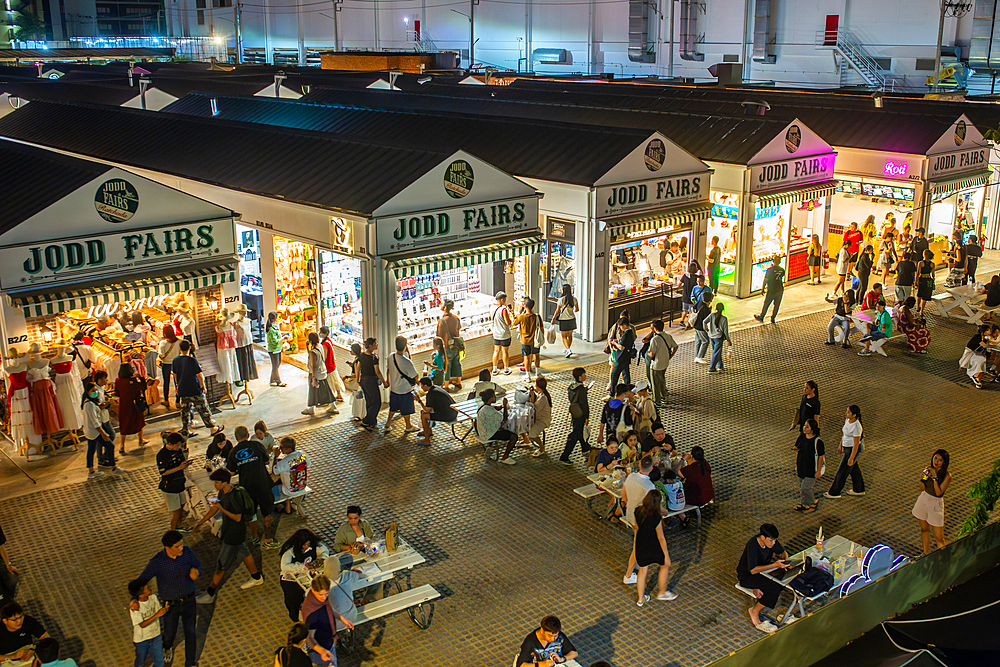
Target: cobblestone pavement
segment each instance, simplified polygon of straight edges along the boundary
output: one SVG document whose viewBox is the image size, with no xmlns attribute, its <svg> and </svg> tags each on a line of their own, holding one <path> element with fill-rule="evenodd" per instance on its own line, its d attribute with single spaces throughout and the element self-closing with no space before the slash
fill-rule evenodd
<svg viewBox="0 0 1000 667">
<path fill-rule="evenodd" d="M 516 466 L 489 465 L 478 447 L 459 448 L 440 427 L 431 448 L 421 448 L 401 436 L 402 426 L 385 439 L 342 423 L 295 433 L 312 459 L 309 482 L 314 491 L 306 524 L 331 543 L 348 503 L 359 503 L 378 531 L 392 521 L 428 561 L 413 572 L 413 585 L 432 584 L 441 592 L 429 630 L 420 630 L 403 614 L 388 618 L 379 645 L 368 635 L 365 665 L 509 665 L 519 643 L 545 613 L 557 614 L 581 652 L 583 665 L 604 657 L 617 666 L 701 665 L 762 637 L 746 620 L 747 599 L 733 589 L 735 565 L 744 544 L 763 520 L 777 523 L 784 543 L 794 550 L 806 547 L 821 523 L 827 535 L 841 533 L 867 545 L 882 542 L 911 555 L 919 554 L 919 532 L 910 510 L 918 493 L 916 476 L 937 446 L 951 451 L 954 481 L 948 494 L 946 536 L 954 537 L 971 504 L 964 494 L 997 456 L 998 384 L 976 391 L 956 363 L 973 327 L 952 321 L 932 320 L 930 355 L 908 356 L 900 339 L 888 343 L 890 358 L 868 357 L 823 344 L 829 313 L 825 312 L 735 332 L 734 354 L 723 374 L 711 375 L 692 363 L 693 347 L 684 344 L 667 372 L 672 398 L 664 421 L 682 449 L 702 444 L 713 467 L 717 497 L 700 530 L 667 530 L 676 601 L 635 606 L 635 590 L 620 583 L 630 544 L 622 530 L 592 517 L 572 489 L 584 483 L 582 463 L 567 468 L 555 463 L 567 433 L 565 372 L 551 375 L 549 388 L 556 402 L 546 457 L 535 459 L 519 454 Z M 25 569 L 20 598 L 83 665 L 125 665 L 132 659 L 125 586 L 156 550 L 168 517 L 156 490 L 156 471 L 147 467 L 124 475 L 34 493 L 3 502 L 0 516 L 10 551 Z M 863 408 L 868 450 L 860 458 L 869 489 L 866 497 L 821 500 L 818 512 L 802 516 L 790 509 L 798 502 L 789 422 L 805 379 L 819 382 L 826 442 L 836 444 L 845 406 L 855 402 Z M 268 665 L 288 626 L 277 581 L 278 555 L 263 553 L 266 586 L 243 592 L 237 586 L 248 576 L 241 567 L 222 590 L 216 606 L 200 608 L 201 667 Z M 208 535 L 189 537 L 205 564 L 212 563 L 218 542 Z M 594 364 L 587 373 L 599 382 L 592 393 L 592 412 L 599 413 L 599 388 L 606 381 L 608 368 Z M 304 522 L 287 517 L 278 531 L 283 538 Z M 340 656 L 341 665 L 362 664 L 357 657 Z M 833 461 L 821 491 L 828 485 L 837 463 Z"/>
</svg>

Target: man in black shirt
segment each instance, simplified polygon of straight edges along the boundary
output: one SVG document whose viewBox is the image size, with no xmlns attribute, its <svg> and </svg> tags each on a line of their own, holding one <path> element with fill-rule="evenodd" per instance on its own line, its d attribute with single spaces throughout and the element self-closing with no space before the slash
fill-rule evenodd
<svg viewBox="0 0 1000 667">
<path fill-rule="evenodd" d="M 244 488 L 254 502 L 257 517 L 264 520 L 264 538 L 261 544 L 261 549 L 273 549 L 281 546 L 272 539 L 277 527 L 276 521 L 272 531 L 272 517 L 275 501 L 272 491 L 273 481 L 267 469 L 270 455 L 259 441 L 250 439 L 249 429 L 241 425 L 235 429 L 234 435 L 238 442 L 228 456 L 226 466 L 229 471 L 239 475 L 240 486 Z M 250 532 L 255 545 L 260 540 L 258 533 L 258 521 L 250 522 Z"/>
<path fill-rule="evenodd" d="M 671 455 L 674 451 L 674 440 L 671 435 L 667 434 L 661 422 L 654 422 L 651 426 L 651 433 L 645 437 L 640 446 L 641 452 L 640 457 L 649 456 L 656 462 L 658 454 L 664 449 Z M 650 481 L 655 482 L 661 480 L 661 473 L 658 465 L 654 465 L 649 476 Z"/>
<path fill-rule="evenodd" d="M 518 667 L 551 667 L 577 657 L 578 653 L 569 639 L 561 630 L 561 623 L 556 616 L 546 616 L 541 620 L 540 628 L 530 633 L 522 643 L 516 662 Z"/>
<path fill-rule="evenodd" d="M 183 505 L 186 500 L 185 493 L 186 480 L 184 472 L 191 463 L 187 458 L 183 450 L 184 438 L 180 433 L 174 432 L 166 436 L 163 446 L 156 456 L 157 469 L 161 476 L 158 488 L 162 493 L 168 509 L 171 513 L 170 529 L 187 532 L 190 528 L 180 526 L 183 519 Z"/>
<path fill-rule="evenodd" d="M 706 294 L 703 299 L 700 307 L 695 316 L 694 325 L 696 340 L 695 356 L 694 362 L 700 364 L 707 364 L 709 363 L 705 358 L 708 352 L 709 344 L 709 337 L 707 332 L 704 327 L 704 321 L 711 313 L 711 309 L 713 298 L 711 294 Z"/>
<path fill-rule="evenodd" d="M 763 280 L 764 298 L 763 307 L 760 315 L 753 316 L 757 321 L 762 322 L 768 310 L 772 303 L 775 304 L 770 319 L 771 323 L 775 325 L 775 321 L 783 295 L 785 272 L 784 268 L 780 264 L 781 258 L 776 256 L 773 261 L 771 266 L 765 273 Z"/>
<path fill-rule="evenodd" d="M 801 434 L 803 426 L 808 419 L 815 419 L 819 422 L 820 412 L 820 401 L 818 397 L 818 386 L 815 381 L 810 380 L 805 383 L 801 400 L 795 419 L 789 429 L 791 431 L 798 425 Z"/>
<path fill-rule="evenodd" d="M 11 661 L 15 663 L 30 660 L 33 655 L 33 648 L 37 640 L 50 636 L 35 618 L 25 615 L 21 606 L 16 602 L 9 602 L 0 611 L 0 662 Z"/>
<path fill-rule="evenodd" d="M 177 400 L 180 407 L 183 429 L 188 436 L 196 435 L 190 431 L 190 425 L 193 418 L 194 410 L 198 411 L 206 428 L 210 428 L 210 435 L 222 431 L 224 427 L 215 425 L 212 419 L 210 409 L 205 396 L 205 381 L 200 365 L 193 355 L 193 347 L 190 341 L 182 340 L 179 344 L 179 353 L 170 366 L 176 387 Z"/>
<path fill-rule="evenodd" d="M 1 527 L 0 530 L 0 558 L 2 558 L 2 564 L 0 564 L 0 605 L 6 604 L 14 599 L 19 580 L 20 570 L 13 565 L 7 552 L 5 546 L 7 540 Z"/>
<path fill-rule="evenodd" d="M 692 290 L 696 285 L 697 266 L 693 263 L 688 266 L 688 270 L 680 278 L 679 283 L 681 288 L 682 304 L 682 316 L 679 324 L 686 329 L 692 328 L 692 324 L 688 321 L 693 309 L 691 297 Z"/>
<path fill-rule="evenodd" d="M 738 577 L 738 582 L 741 587 L 753 590 L 758 601 L 749 611 L 750 619 L 756 628 L 768 634 L 773 633 L 777 628 L 768 621 L 761 621 L 759 615 L 764 607 L 773 609 L 783 588 L 782 585 L 764 576 L 764 572 L 787 569 L 789 565 L 786 560 L 788 555 L 778 541 L 778 529 L 772 524 L 766 523 L 761 526 L 757 535 L 748 541 L 736 569 Z"/>
<path fill-rule="evenodd" d="M 922 228 L 917 228 L 915 237 L 911 243 L 911 253 L 913 254 L 916 261 L 923 260 L 925 251 L 929 249 L 929 242 L 925 235 L 925 230 Z"/>
<path fill-rule="evenodd" d="M 419 381 L 420 387 L 426 392 L 424 400 L 416 396 L 421 405 L 420 419 L 423 430 L 423 438 L 416 441 L 417 445 L 430 446 L 431 422 L 441 421 L 447 423 L 454 422 L 458 417 L 458 411 L 453 407 L 454 399 L 447 391 L 439 387 L 435 387 L 430 377 L 424 376 Z"/>
<path fill-rule="evenodd" d="M 973 235 L 968 238 L 968 241 L 964 248 L 967 259 L 966 270 L 966 280 L 967 284 L 974 284 L 976 279 L 975 275 L 978 267 L 978 259 L 983 255 L 981 247 L 976 236 Z"/>
<path fill-rule="evenodd" d="M 917 267 L 915 262 L 913 252 L 904 254 L 902 258 L 898 263 L 896 267 L 897 274 L 895 288 L 895 293 L 898 304 L 901 304 L 912 294 L 916 278 Z"/>
</svg>

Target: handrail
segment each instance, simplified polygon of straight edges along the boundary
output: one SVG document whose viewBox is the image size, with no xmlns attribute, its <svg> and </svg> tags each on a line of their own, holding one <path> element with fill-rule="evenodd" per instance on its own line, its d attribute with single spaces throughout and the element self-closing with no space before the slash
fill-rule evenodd
<svg viewBox="0 0 1000 667">
<path fill-rule="evenodd" d="M 859 42 L 854 39 L 847 30 L 839 29 L 835 31 L 816 31 L 816 45 L 835 49 L 842 54 L 869 84 L 881 90 L 885 90 L 886 80 L 878 64 Z"/>
</svg>

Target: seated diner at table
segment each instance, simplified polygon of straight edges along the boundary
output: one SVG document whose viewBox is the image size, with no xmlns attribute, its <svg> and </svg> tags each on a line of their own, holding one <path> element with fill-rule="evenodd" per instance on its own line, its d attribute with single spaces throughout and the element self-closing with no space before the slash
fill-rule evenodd
<svg viewBox="0 0 1000 667">
<path fill-rule="evenodd" d="M 985 375 L 989 375 L 986 379 L 994 381 L 998 378 L 987 373 L 986 368 L 989 346 L 991 342 L 989 336 L 991 330 L 990 325 L 979 325 L 976 333 L 968 342 L 959 361 L 960 368 L 966 369 L 967 374 L 972 380 L 977 389 L 983 389 L 982 380 Z"/>
<path fill-rule="evenodd" d="M 474 385 L 472 390 L 468 396 L 469 401 L 476 398 L 486 389 L 493 389 L 495 393 L 498 397 L 503 397 L 505 393 L 505 389 L 500 385 L 492 381 L 492 376 L 489 369 L 483 368 L 479 374 L 479 379 Z"/>
<path fill-rule="evenodd" d="M 451 395 L 441 387 L 435 385 L 430 377 L 424 376 L 419 381 L 419 388 L 426 393 L 422 399 L 418 393 L 416 397 L 421 406 L 420 419 L 424 437 L 416 440 L 417 445 L 430 446 L 431 422 L 453 423 L 458 419 L 458 412 L 453 406 L 455 402 Z"/>
<path fill-rule="evenodd" d="M 534 420 L 522 439 L 526 445 L 529 441 L 537 448 L 532 454 L 533 458 L 544 455 L 544 443 L 542 439 L 543 432 L 551 425 L 552 402 L 547 386 L 548 381 L 543 377 L 537 377 L 534 384 L 529 391 L 529 401 L 534 407 Z"/>
<path fill-rule="evenodd" d="M 774 608 L 783 589 L 782 585 L 764 576 L 765 572 L 777 573 L 790 567 L 787 561 L 789 555 L 777 540 L 779 533 L 774 524 L 766 523 L 761 525 L 757 535 L 753 537 L 747 542 L 736 569 L 739 586 L 752 590 L 758 601 L 747 611 L 753 626 L 764 633 L 771 634 L 778 628 L 768 620 L 761 620 L 759 614 L 766 607 L 770 609 Z"/>
<path fill-rule="evenodd" d="M 577 657 L 578 653 L 566 634 L 562 632 L 560 619 L 552 615 L 542 618 L 539 628 L 530 633 L 522 643 L 516 662 L 517 667 L 552 667 Z"/>
<path fill-rule="evenodd" d="M 993 276 L 988 283 L 984 284 L 982 288 L 978 291 L 987 295 L 983 305 L 988 308 L 1000 306 L 1000 274 Z"/>
<path fill-rule="evenodd" d="M 517 442 L 517 435 L 504 427 L 508 417 L 508 398 L 503 398 L 502 411 L 497 409 L 493 404 L 496 400 L 495 392 L 491 389 L 487 389 L 480 395 L 483 405 L 478 409 L 475 419 L 475 425 L 477 436 L 481 442 L 497 441 L 507 441 L 506 449 L 499 462 L 510 465 L 516 463 L 510 456 Z"/>
<path fill-rule="evenodd" d="M 893 334 L 892 318 L 887 311 L 884 301 L 880 301 L 876 303 L 876 313 L 869 325 L 869 332 L 859 340 L 865 345 L 865 349 L 858 353 L 859 356 L 868 356 L 872 354 L 870 347 L 871 343 L 883 339 L 890 338 Z"/>
<path fill-rule="evenodd" d="M 608 438 L 605 447 L 597 453 L 596 462 L 595 473 L 608 472 L 617 464 L 621 461 L 622 454 L 619 448 L 618 441 L 614 436 Z"/>
<path fill-rule="evenodd" d="M 12 664 L 29 664 L 34 655 L 33 648 L 38 640 L 49 636 L 43 626 L 33 617 L 25 614 L 22 607 L 16 602 L 7 602 L 0 611 L 0 663 L 10 660 Z"/>
<path fill-rule="evenodd" d="M 623 435 L 620 444 L 620 450 L 622 454 L 622 459 L 623 463 L 630 463 L 636 460 L 640 457 L 639 433 L 635 430 L 626 430 Z M 617 437 L 612 434 L 608 437 Z"/>
<path fill-rule="evenodd" d="M 299 621 L 299 614 L 306 592 L 296 576 L 313 570 L 320 572 L 319 568 L 330 555 L 330 549 L 321 542 L 317 535 L 307 528 L 298 529 L 280 548 L 280 584 L 284 597 L 284 602 L 290 618 L 294 622 Z"/>
<path fill-rule="evenodd" d="M 347 520 L 339 526 L 335 536 L 333 547 L 334 552 L 349 551 L 355 554 L 362 550 L 362 541 L 373 539 L 373 530 L 371 524 L 365 519 L 361 518 L 362 511 L 359 505 L 349 505 L 347 509 Z"/>
<path fill-rule="evenodd" d="M 710 466 L 706 460 L 703 448 L 695 445 L 684 457 L 686 464 L 679 470 L 679 474 L 683 481 L 685 497 L 688 504 L 701 507 L 714 500 L 714 488 Z"/>
</svg>

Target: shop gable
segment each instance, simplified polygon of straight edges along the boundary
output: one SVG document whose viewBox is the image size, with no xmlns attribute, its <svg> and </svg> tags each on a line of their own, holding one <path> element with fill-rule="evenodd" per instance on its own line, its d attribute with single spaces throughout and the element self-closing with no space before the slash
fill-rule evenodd
<svg viewBox="0 0 1000 667">
<path fill-rule="evenodd" d="M 662 133 L 654 132 L 648 139 L 636 148 L 596 181 L 595 185 L 601 186 L 615 184 L 621 184 L 710 171 L 709 166 L 668 139 Z"/>
<path fill-rule="evenodd" d="M 92 235 L 103 235 L 167 225 L 231 218 L 235 215 L 232 211 L 118 168 L 110 168 L 105 172 L 48 206 L 27 218 L 0 236 L 0 244 L 5 246 Z"/>
<path fill-rule="evenodd" d="M 988 142 L 967 116 L 963 114 L 951 125 L 931 147 L 927 152 L 927 156 L 958 151 L 972 148 L 978 146 L 988 146 Z"/>
<path fill-rule="evenodd" d="M 795 119 L 780 132 L 747 162 L 751 165 L 768 163 L 798 159 L 805 156 L 829 154 L 835 153 L 834 149 L 826 142 L 799 120 Z"/>
</svg>

